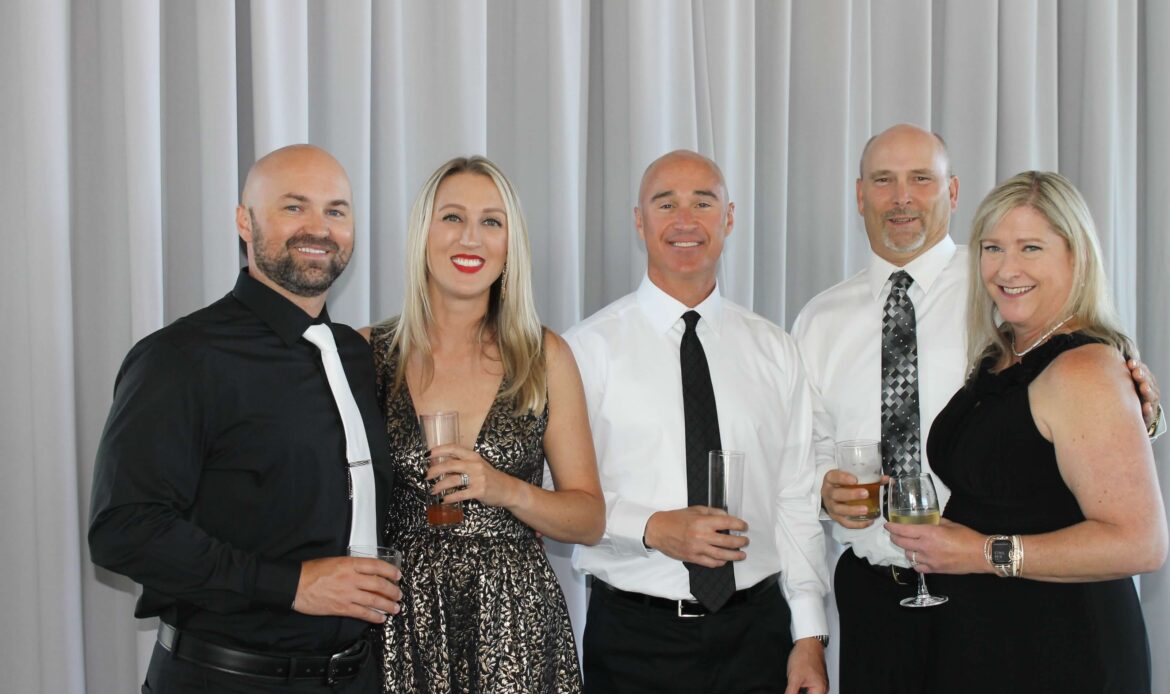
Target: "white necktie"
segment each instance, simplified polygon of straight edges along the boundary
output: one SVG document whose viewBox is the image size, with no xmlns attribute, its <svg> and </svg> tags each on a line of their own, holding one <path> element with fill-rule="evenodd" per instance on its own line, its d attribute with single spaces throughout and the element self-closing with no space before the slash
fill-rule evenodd
<svg viewBox="0 0 1170 694">
<path fill-rule="evenodd" d="M 314 324 L 305 331 L 304 337 L 319 348 L 326 376 L 341 417 L 346 439 L 346 456 L 349 469 L 352 510 L 352 519 L 349 545 L 377 545 L 377 516 L 375 482 L 367 438 L 362 417 L 348 383 L 331 329 L 325 324 Z"/>
</svg>

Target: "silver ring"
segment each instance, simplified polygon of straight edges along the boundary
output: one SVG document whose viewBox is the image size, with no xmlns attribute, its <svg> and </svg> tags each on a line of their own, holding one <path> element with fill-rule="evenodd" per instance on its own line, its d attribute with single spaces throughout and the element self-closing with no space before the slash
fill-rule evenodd
<svg viewBox="0 0 1170 694">
<path fill-rule="evenodd" d="M 910 561 L 912 567 L 917 567 L 918 563 L 916 559 L 917 553 L 915 549 L 911 554 Z"/>
<path fill-rule="evenodd" d="M 463 487 L 468 487 L 470 483 L 470 478 L 468 474 L 464 472 L 465 473 L 461 473 L 461 483 Z"/>
</svg>

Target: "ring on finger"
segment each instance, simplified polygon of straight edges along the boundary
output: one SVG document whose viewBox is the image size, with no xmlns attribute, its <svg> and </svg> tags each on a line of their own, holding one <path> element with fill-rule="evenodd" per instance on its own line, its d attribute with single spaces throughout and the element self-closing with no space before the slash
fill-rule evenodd
<svg viewBox="0 0 1170 694">
<path fill-rule="evenodd" d="M 460 476 L 462 486 L 467 487 L 470 483 L 470 477 L 466 472 L 462 472 Z"/>
<path fill-rule="evenodd" d="M 915 549 L 911 554 L 910 561 L 912 567 L 916 567 L 918 564 L 916 557 L 917 557 L 917 553 Z"/>
</svg>

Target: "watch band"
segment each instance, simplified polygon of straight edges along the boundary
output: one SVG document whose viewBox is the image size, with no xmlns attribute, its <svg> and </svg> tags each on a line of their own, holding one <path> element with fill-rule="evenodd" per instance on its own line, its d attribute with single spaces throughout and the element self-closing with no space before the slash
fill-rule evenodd
<svg viewBox="0 0 1170 694">
<path fill-rule="evenodd" d="M 1008 536 L 1004 535 L 992 535 L 985 540 L 984 549 L 984 557 L 988 564 L 992 566 L 998 575 L 1002 577 L 1019 577 L 1022 573 L 1022 564 L 1024 556 L 1022 541 L 1019 535 Z M 1010 543 L 1010 548 L 1007 552 L 1006 561 L 996 561 L 994 548 L 997 543 Z"/>
</svg>

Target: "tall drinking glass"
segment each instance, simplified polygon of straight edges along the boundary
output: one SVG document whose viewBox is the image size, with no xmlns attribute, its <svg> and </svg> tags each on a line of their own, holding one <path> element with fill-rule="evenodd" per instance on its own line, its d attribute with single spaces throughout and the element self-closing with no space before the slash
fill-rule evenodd
<svg viewBox="0 0 1170 694">
<path fill-rule="evenodd" d="M 458 412 L 439 412 L 432 414 L 419 414 L 419 423 L 428 449 L 458 441 Z M 460 524 L 465 519 L 461 502 L 445 503 L 442 495 L 431 495 L 427 508 L 428 524 L 433 527 L 446 527 Z M 441 456 L 432 459 L 434 463 L 443 462 L 446 458 Z M 444 474 L 437 479 L 443 479 Z"/>
<path fill-rule="evenodd" d="M 744 453 L 737 451 L 714 450 L 709 452 L 709 471 L 708 506 L 724 510 L 731 516 L 742 519 L 742 511 Z"/>
<path fill-rule="evenodd" d="M 940 523 L 940 509 L 937 495 L 931 476 L 927 473 L 892 478 L 889 483 L 888 496 L 889 520 L 894 523 L 936 525 Z M 916 596 L 901 600 L 900 605 L 910 607 L 927 607 L 939 605 L 949 601 L 946 596 L 929 594 L 923 573 L 918 573 L 918 590 Z"/>
<path fill-rule="evenodd" d="M 880 442 L 871 440 L 850 440 L 836 443 L 836 460 L 838 469 L 851 474 L 857 478 L 857 484 L 843 486 L 853 489 L 861 488 L 868 492 L 868 498 L 850 503 L 866 506 L 866 512 L 862 515 L 848 517 L 852 520 L 870 520 L 878 518 L 881 514 L 879 505 L 882 471 Z"/>
</svg>

